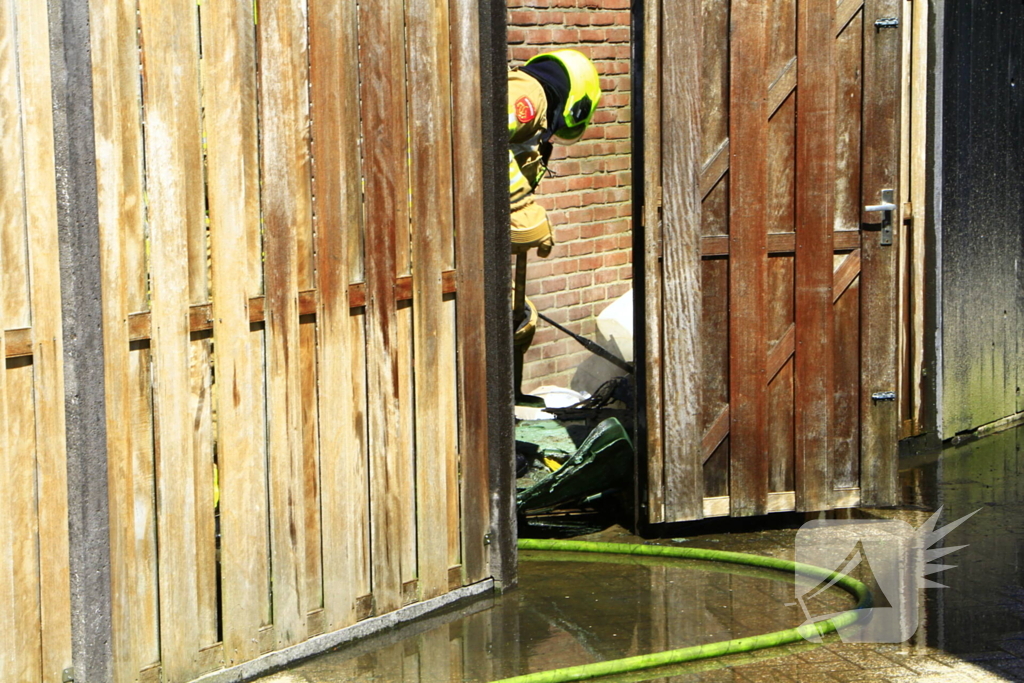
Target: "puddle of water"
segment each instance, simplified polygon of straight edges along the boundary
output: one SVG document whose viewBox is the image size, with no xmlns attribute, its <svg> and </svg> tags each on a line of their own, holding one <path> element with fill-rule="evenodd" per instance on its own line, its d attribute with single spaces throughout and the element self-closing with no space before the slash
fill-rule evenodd
<svg viewBox="0 0 1024 683">
<path fill-rule="evenodd" d="M 1002 649 L 1024 656 L 1024 602 L 1024 459 L 1021 454 L 1024 428 L 1016 428 L 959 446 L 946 448 L 938 459 L 904 473 L 905 493 L 908 502 L 932 509 L 943 506 L 942 521 L 949 523 L 976 510 L 980 511 L 946 537 L 943 546 L 970 545 L 948 556 L 942 562 L 957 566 L 932 577 L 949 588 L 926 591 L 926 615 L 919 636 L 932 646 L 953 654 L 977 653 Z"/>
<path fill-rule="evenodd" d="M 670 563 L 652 558 L 598 558 L 598 562 L 581 562 L 562 554 L 522 553 L 519 589 L 470 607 L 461 614 L 439 615 L 317 658 L 264 679 L 263 683 L 339 683 L 343 681 L 398 681 L 422 683 L 481 682 L 538 671 L 764 633 L 797 625 L 803 621 L 790 576 L 783 573 L 695 562 Z M 939 524 L 948 523 L 981 507 L 981 511 L 942 540 L 941 546 L 970 545 L 938 561 L 957 567 L 929 577 L 950 587 L 925 591 L 921 627 L 908 644 L 890 646 L 908 654 L 934 655 L 939 651 L 983 660 L 979 653 L 1000 652 L 1003 659 L 1024 656 L 1024 463 L 1020 451 L 1024 427 L 942 451 L 931 458 L 920 458 L 900 476 L 907 507 L 900 510 L 863 510 L 853 516 L 899 518 L 918 528 L 938 506 L 945 506 Z M 788 527 L 740 533 L 720 533 L 679 540 L 684 544 L 792 558 L 799 519 Z M 875 646 L 848 646 L 834 643 L 827 651 L 809 642 L 747 656 L 747 661 L 775 660 L 773 669 L 799 678 L 800 666 L 841 652 L 852 661 L 892 651 Z M 659 673 L 663 681 L 714 680 L 725 663 L 710 661 Z M 816 608 L 816 613 L 847 608 L 852 603 L 846 594 L 836 591 Z M 620 529 L 610 529 L 596 540 L 633 541 Z M 647 680 L 643 675 L 602 680 Z M 744 663 L 734 657 L 726 662 L 733 667 Z"/>
</svg>

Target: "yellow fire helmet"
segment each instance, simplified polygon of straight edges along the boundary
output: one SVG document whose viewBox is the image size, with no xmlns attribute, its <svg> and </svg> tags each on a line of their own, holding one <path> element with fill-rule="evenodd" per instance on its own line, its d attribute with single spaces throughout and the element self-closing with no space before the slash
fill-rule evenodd
<svg viewBox="0 0 1024 683">
<path fill-rule="evenodd" d="M 570 91 L 562 115 L 566 125 L 555 131 L 555 135 L 562 144 L 571 144 L 579 140 L 585 131 L 598 105 L 601 94 L 599 78 L 596 68 L 588 57 L 573 49 L 561 49 L 534 56 L 526 62 L 526 66 L 542 60 L 553 60 L 559 63 L 569 76 Z"/>
</svg>

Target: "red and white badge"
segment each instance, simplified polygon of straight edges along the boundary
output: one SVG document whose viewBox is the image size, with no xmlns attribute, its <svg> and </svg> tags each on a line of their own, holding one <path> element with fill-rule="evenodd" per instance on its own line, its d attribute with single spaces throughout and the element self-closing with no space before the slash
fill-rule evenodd
<svg viewBox="0 0 1024 683">
<path fill-rule="evenodd" d="M 520 123 L 525 123 L 533 120 L 536 115 L 536 110 L 534 105 L 530 99 L 525 95 L 515 102 L 515 111 L 517 119 Z"/>
</svg>

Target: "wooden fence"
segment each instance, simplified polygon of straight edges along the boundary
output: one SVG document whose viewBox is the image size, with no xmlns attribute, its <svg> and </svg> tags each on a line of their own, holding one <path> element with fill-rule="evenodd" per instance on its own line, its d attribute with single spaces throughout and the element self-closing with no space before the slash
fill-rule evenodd
<svg viewBox="0 0 1024 683">
<path fill-rule="evenodd" d="M 0 378 L 0 472 L 4 473 L 0 493 L 0 632 L 5 634 L 0 647 L 0 679 L 7 681 L 60 680 L 62 670 L 70 664 L 71 632 L 66 462 L 64 443 L 64 409 L 59 265 L 57 254 L 57 205 L 46 4 L 28 0 L 0 1 L 0 356 L 5 362 Z"/>
<path fill-rule="evenodd" d="M 484 537 L 489 525 L 483 342 L 483 217 L 480 163 L 453 164 L 455 140 L 465 158 L 481 157 L 478 38 L 474 3 L 457 0 L 259 0 L 113 0 L 89 3 L 104 346 L 114 681 L 187 681 L 490 577 Z M 61 320 L 47 2 L 2 0 L 0 4 L 0 179 L 0 351 L 7 361 L 0 385 L 0 456 L 6 476 L 0 500 L 0 625 L 0 680 L 56 680 L 72 664 Z"/>
</svg>

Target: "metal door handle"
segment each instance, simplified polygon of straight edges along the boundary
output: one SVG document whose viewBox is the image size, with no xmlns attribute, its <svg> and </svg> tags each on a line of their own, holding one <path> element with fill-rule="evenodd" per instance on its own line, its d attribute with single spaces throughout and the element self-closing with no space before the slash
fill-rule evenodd
<svg viewBox="0 0 1024 683">
<path fill-rule="evenodd" d="M 864 212 L 882 212 L 883 214 L 881 225 L 880 246 L 891 246 L 893 243 L 893 237 L 892 216 L 897 207 L 894 203 L 894 189 L 882 189 L 881 194 L 882 204 L 864 206 Z"/>
</svg>

